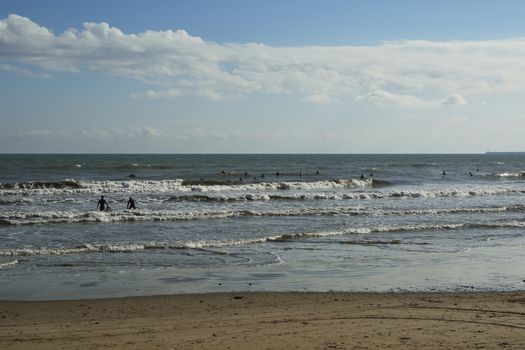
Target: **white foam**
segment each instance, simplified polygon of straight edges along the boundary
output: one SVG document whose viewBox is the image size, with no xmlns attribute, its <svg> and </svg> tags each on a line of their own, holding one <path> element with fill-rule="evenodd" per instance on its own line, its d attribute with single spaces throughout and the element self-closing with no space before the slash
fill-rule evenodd
<svg viewBox="0 0 525 350">
<path fill-rule="evenodd" d="M 12 267 L 19 263 L 17 259 L 5 262 L 0 262 L 0 269 L 3 269 Z"/>
<path fill-rule="evenodd" d="M 361 227 L 350 227 L 342 230 L 334 231 L 294 232 L 286 234 L 262 237 L 249 238 L 236 240 L 215 240 L 207 241 L 203 240 L 186 242 L 150 242 L 128 243 L 106 243 L 102 244 L 88 243 L 74 247 L 49 247 L 14 249 L 8 249 L 0 250 L 0 256 L 14 257 L 21 256 L 60 255 L 95 253 L 106 253 L 142 251 L 148 249 L 198 249 L 219 248 L 257 244 L 268 242 L 278 242 L 305 239 L 319 237 L 329 237 L 359 234 L 365 234 L 399 232 L 433 231 L 454 230 L 469 228 L 525 228 L 525 222 L 514 220 L 503 222 L 492 222 L 472 224 L 462 223 L 436 224 L 423 224 L 384 226 Z M 3 264 L 10 266 L 19 262 L 14 260 Z"/>
<path fill-rule="evenodd" d="M 504 177 L 502 178 L 509 177 L 520 177 L 525 176 L 525 172 L 521 171 L 517 172 L 509 172 L 499 173 L 493 174 L 498 177 Z"/>
<path fill-rule="evenodd" d="M 81 211 L 20 211 L 0 212 L 0 224 L 10 225 L 50 224 L 67 223 L 100 223 L 142 221 L 179 221 L 192 220 L 223 219 L 233 217 L 258 216 L 258 217 L 271 216 L 276 217 L 280 216 L 347 215 L 385 216 L 432 215 L 460 214 L 479 213 L 493 213 L 510 211 L 523 210 L 521 205 L 506 207 L 484 207 L 462 208 L 438 208 L 416 209 L 375 209 L 362 206 L 304 207 L 300 208 L 270 209 L 258 210 L 254 209 L 236 210 L 151 210 L 142 209 L 106 212 L 94 211 L 85 212 Z"/>
<path fill-rule="evenodd" d="M 0 223 L 11 225 L 32 224 L 61 223 L 98 222 L 103 222 L 107 223 L 112 222 L 139 221 L 170 221 L 218 218 L 225 218 L 237 215 L 235 211 L 205 211 L 207 210 L 195 211 L 163 210 L 156 211 L 148 210 L 126 210 L 118 212 L 108 212 L 92 211 L 88 212 L 76 211 L 22 211 L 0 212 Z"/>
<path fill-rule="evenodd" d="M 135 180 L 113 181 L 86 181 L 78 182 L 74 180 L 63 180 L 70 182 L 76 186 L 64 186 L 64 188 L 54 188 L 58 186 L 46 186 L 39 182 L 39 186 L 32 186 L 33 183 L 15 184 L 13 188 L 0 189 L 0 193 L 9 195 L 20 194 L 38 195 L 53 194 L 57 195 L 72 194 L 127 193 L 125 194 L 156 193 L 195 192 L 208 192 L 212 193 L 225 192 L 250 192 L 294 190 L 325 190 L 348 187 L 368 187 L 372 185 L 372 180 L 330 180 L 311 182 L 292 181 L 288 182 L 268 182 L 237 184 L 211 185 L 183 185 L 183 179 L 175 179 L 173 180 Z"/>
</svg>

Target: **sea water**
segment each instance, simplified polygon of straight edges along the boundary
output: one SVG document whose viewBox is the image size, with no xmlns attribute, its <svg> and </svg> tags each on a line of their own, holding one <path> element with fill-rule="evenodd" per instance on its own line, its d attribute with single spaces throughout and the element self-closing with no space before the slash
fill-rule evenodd
<svg viewBox="0 0 525 350">
<path fill-rule="evenodd" d="M 231 291 L 394 291 L 521 290 L 525 288 L 525 154 L 431 155 L 340 155 L 0 155 L 0 299 L 64 299 L 178 293 Z M 96 211 L 97 202 L 103 194 L 112 211 Z M 128 198 L 134 198 L 137 210 L 126 210 Z"/>
</svg>

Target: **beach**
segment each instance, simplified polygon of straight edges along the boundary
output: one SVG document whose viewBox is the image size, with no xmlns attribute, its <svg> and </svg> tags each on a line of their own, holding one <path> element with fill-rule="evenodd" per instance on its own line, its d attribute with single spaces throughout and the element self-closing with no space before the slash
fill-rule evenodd
<svg viewBox="0 0 525 350">
<path fill-rule="evenodd" d="M 237 293 L 191 294 L 103 299 L 55 301 L 0 301 L 0 348 L 6 349 L 283 349 L 525 349 L 525 292 L 491 293 L 304 293 L 292 292 L 288 293 Z"/>
</svg>

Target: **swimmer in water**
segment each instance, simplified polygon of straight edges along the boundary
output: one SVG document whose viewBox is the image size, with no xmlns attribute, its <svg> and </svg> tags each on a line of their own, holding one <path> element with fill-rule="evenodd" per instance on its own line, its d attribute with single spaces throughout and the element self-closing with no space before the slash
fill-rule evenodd
<svg viewBox="0 0 525 350">
<path fill-rule="evenodd" d="M 109 206 L 105 199 L 104 200 L 104 196 L 101 196 L 101 197 L 97 204 L 97 209 L 99 209 L 101 211 L 106 211 L 107 208 L 109 208 Z"/>
<path fill-rule="evenodd" d="M 135 205 L 135 201 L 131 198 L 133 197 L 129 197 L 129 199 L 127 205 L 127 209 L 136 209 Z"/>
</svg>

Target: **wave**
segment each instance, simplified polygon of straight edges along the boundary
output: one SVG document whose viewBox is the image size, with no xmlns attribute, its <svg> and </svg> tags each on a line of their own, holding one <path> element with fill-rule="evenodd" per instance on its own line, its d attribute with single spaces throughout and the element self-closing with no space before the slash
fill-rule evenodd
<svg viewBox="0 0 525 350">
<path fill-rule="evenodd" d="M 387 226 L 361 227 L 349 228 L 338 231 L 331 231 L 311 232 L 286 234 L 275 237 L 268 237 L 265 241 L 272 242 L 280 242 L 297 240 L 311 238 L 342 236 L 356 234 L 387 233 L 404 232 L 432 231 L 455 230 L 471 228 L 487 229 L 494 228 L 525 228 L 525 222 L 514 220 L 510 221 L 495 222 L 479 223 L 460 223 L 438 224 L 425 224 L 405 225 Z"/>
<path fill-rule="evenodd" d="M 129 195 L 150 194 L 168 194 L 168 201 L 222 202 L 227 201 L 309 200 L 362 200 L 392 198 L 415 198 L 487 196 L 506 194 L 525 194 L 525 189 L 519 187 L 484 185 L 474 186 L 462 186 L 439 189 L 416 189 L 398 190 L 378 189 L 392 184 L 386 181 L 373 179 L 347 179 L 312 181 L 252 182 L 248 183 L 212 182 L 188 182 L 182 179 L 164 180 L 138 180 L 134 179 L 122 181 L 78 181 L 71 178 L 61 181 L 46 182 L 42 181 L 0 184 L 0 195 L 26 196 L 55 195 L 64 197 L 78 195 L 121 194 Z"/>
<path fill-rule="evenodd" d="M 168 198 L 168 201 L 221 202 L 246 201 L 258 201 L 281 200 L 291 201 L 298 200 L 366 200 L 377 199 L 400 198 L 430 198 L 463 197 L 488 196 L 506 194 L 521 194 L 525 193 L 525 189 L 515 188 L 495 188 L 491 187 L 481 188 L 471 188 L 439 190 L 389 191 L 374 191 L 370 190 L 364 191 L 340 192 L 279 192 L 259 193 L 255 192 L 243 193 L 198 193 L 174 195 Z"/>
<path fill-rule="evenodd" d="M 106 243 L 102 244 L 92 243 L 87 243 L 72 247 L 51 247 L 6 249 L 0 250 L 0 256 L 9 257 L 39 256 L 62 255 L 69 255 L 95 253 L 128 253 L 149 250 L 161 250 L 165 249 L 178 250 L 190 249 L 210 251 L 214 253 L 225 254 L 229 254 L 226 252 L 219 252 L 207 249 L 205 248 L 218 248 L 230 246 L 248 245 L 256 243 L 265 242 L 267 238 L 251 239 L 231 241 L 199 241 L 182 243 L 180 242 L 151 242 L 129 243 Z"/>
<path fill-rule="evenodd" d="M 0 225 L 17 225 L 40 224 L 75 223 L 102 223 L 134 221 L 173 221 L 203 219 L 214 219 L 231 217 L 237 214 L 231 211 L 177 211 L 163 210 L 159 211 L 143 210 L 125 210 L 121 212 L 103 212 L 95 211 L 91 212 L 69 211 L 45 211 L 27 212 L 23 211 L 11 212 L 4 212 L 0 213 Z"/>
<path fill-rule="evenodd" d="M 4 262 L 0 262 L 0 269 L 3 269 L 12 267 L 18 264 L 18 260 L 14 259 L 16 260 L 12 260 Z"/>
<path fill-rule="evenodd" d="M 514 172 L 509 172 L 495 173 L 490 175 L 493 176 L 494 176 L 498 178 L 520 178 L 525 177 L 525 172 L 523 171 L 516 171 Z"/>
<path fill-rule="evenodd" d="M 27 190 L 50 189 L 80 189 L 81 187 L 80 183 L 73 179 L 67 179 L 60 181 L 34 181 L 14 183 L 15 184 L 7 183 L 0 183 L 0 190 Z"/>
<path fill-rule="evenodd" d="M 223 254 L 230 254 L 223 251 L 214 251 L 213 248 L 222 248 L 267 243 L 279 243 L 303 240 L 312 238 L 331 237 L 359 234 L 384 233 L 430 231 L 457 230 L 472 228 L 484 229 L 503 228 L 525 228 L 525 222 L 515 220 L 510 221 L 478 223 L 423 224 L 367 227 L 354 227 L 336 231 L 298 232 L 279 235 L 233 240 L 223 240 L 179 242 L 149 242 L 127 243 L 87 243 L 71 247 L 47 247 L 4 249 L 0 249 L 0 256 L 10 257 L 64 255 L 98 253 L 130 253 L 139 251 L 171 249 L 175 250 L 192 249 L 208 251 Z M 341 244 L 406 244 L 396 239 L 388 241 L 335 241 L 332 243 Z M 2 264 L 9 266 L 16 264 L 19 260 L 13 260 Z M 418 244 L 428 244 L 423 242 Z"/>
<path fill-rule="evenodd" d="M 0 184 L 0 193 L 7 194 L 60 194 L 85 193 L 89 194 L 108 193 L 158 193 L 181 192 L 216 192 L 239 191 L 269 191 L 292 190 L 323 190 L 350 187 L 355 188 L 363 188 L 376 186 L 385 186 L 389 182 L 369 179 L 362 180 L 358 179 L 348 179 L 326 180 L 309 182 L 305 181 L 261 182 L 240 182 L 234 183 L 230 182 L 212 181 L 192 182 L 181 179 L 167 180 L 137 180 L 115 181 L 78 181 L 71 179 L 60 181 L 53 181 L 49 182 L 39 181 Z"/>
<path fill-rule="evenodd" d="M 524 211 L 525 207 L 518 205 L 513 206 L 495 207 L 449 208 L 401 209 L 375 209 L 362 206 L 318 207 L 294 208 L 271 210 L 192 210 L 188 211 L 178 210 L 147 210 L 143 209 L 108 212 L 91 211 L 87 212 L 77 211 L 20 211 L 0 212 L 0 225 L 20 225 L 74 223 L 101 223 L 126 222 L 177 221 L 219 219 L 224 219 L 234 217 L 280 217 L 303 216 L 332 216 L 343 215 L 356 216 L 360 215 L 367 216 L 406 216 L 429 215 L 464 214 L 479 213 L 493 213 L 517 211 Z"/>
</svg>

